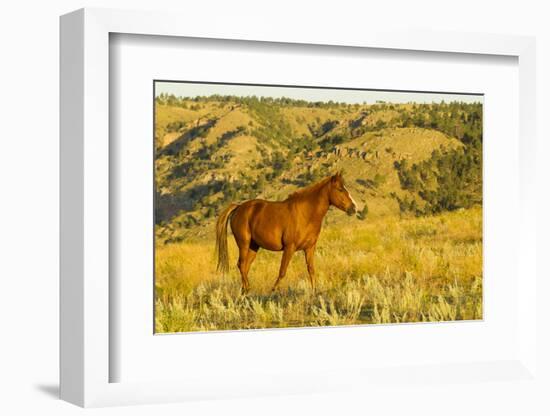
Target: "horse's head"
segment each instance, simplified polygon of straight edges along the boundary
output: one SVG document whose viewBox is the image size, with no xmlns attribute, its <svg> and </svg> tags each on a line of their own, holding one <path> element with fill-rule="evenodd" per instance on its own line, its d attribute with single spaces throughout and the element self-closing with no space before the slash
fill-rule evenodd
<svg viewBox="0 0 550 416">
<path fill-rule="evenodd" d="M 357 210 L 357 206 L 355 201 L 345 186 L 344 180 L 340 171 L 331 177 L 330 182 L 329 200 L 330 204 L 351 215 L 353 215 Z"/>
</svg>

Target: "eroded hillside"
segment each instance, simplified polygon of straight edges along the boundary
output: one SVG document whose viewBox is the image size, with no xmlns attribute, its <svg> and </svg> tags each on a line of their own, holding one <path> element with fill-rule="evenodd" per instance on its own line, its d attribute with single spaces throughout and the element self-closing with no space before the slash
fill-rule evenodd
<svg viewBox="0 0 550 416">
<path fill-rule="evenodd" d="M 359 204 L 361 219 L 406 213 L 421 215 L 443 208 L 452 209 L 481 201 L 481 104 L 396 104 L 352 105 L 333 103 L 309 103 L 300 101 L 229 97 L 217 97 L 189 99 L 162 96 L 157 98 L 155 111 L 156 161 L 156 231 L 159 243 L 177 241 L 209 235 L 218 212 L 227 204 L 253 198 L 283 199 L 296 189 L 317 181 L 343 168 L 349 189 Z M 337 211 L 326 217 L 329 222 L 354 221 Z"/>
</svg>

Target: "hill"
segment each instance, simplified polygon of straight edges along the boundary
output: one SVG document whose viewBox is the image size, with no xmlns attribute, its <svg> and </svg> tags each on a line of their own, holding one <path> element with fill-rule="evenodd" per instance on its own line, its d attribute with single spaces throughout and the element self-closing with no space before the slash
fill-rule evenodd
<svg viewBox="0 0 550 416">
<path fill-rule="evenodd" d="M 352 105 L 337 103 L 311 103 L 295 100 L 248 97 L 218 97 L 178 98 L 171 96 L 161 96 L 156 99 L 155 114 L 156 242 L 163 243 L 199 238 L 210 233 L 216 214 L 229 203 L 253 198 L 282 199 L 295 190 L 342 169 L 349 189 L 362 210 L 361 217 L 381 217 L 406 214 L 423 215 L 443 209 L 450 210 L 481 202 L 481 104 L 446 103 L 436 104 L 396 104 Z M 331 222 L 344 223 L 355 220 L 335 211 L 326 220 Z"/>
</svg>

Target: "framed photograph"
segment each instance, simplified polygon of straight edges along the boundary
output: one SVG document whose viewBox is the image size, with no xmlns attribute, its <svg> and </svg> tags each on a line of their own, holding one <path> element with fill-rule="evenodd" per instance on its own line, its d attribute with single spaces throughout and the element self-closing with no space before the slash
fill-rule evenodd
<svg viewBox="0 0 550 416">
<path fill-rule="evenodd" d="M 461 380 L 470 383 L 532 380 L 536 384 L 536 287 L 533 183 L 534 169 L 534 39 L 504 35 L 343 32 L 327 40 L 322 30 L 281 32 L 270 25 L 235 36 L 229 25 L 206 31 L 192 22 L 182 29 L 178 15 L 87 9 L 61 17 L 61 397 L 80 406 L 92 406 L 369 389 Z"/>
<path fill-rule="evenodd" d="M 155 81 L 155 333 L 470 320 L 482 320 L 483 95 L 477 94 L 456 94 L 347 89 L 160 81 Z M 303 255 L 302 265 L 291 261 L 296 254 Z"/>
</svg>

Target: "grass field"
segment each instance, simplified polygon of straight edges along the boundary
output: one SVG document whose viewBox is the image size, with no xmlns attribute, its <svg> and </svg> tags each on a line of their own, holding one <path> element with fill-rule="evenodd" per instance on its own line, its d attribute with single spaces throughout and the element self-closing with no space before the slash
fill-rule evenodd
<svg viewBox="0 0 550 416">
<path fill-rule="evenodd" d="M 260 250 L 250 272 L 251 292 L 246 296 L 240 295 L 240 277 L 235 266 L 237 258 L 236 245 L 229 231 L 231 272 L 225 277 L 215 271 L 214 234 L 201 240 L 157 246 L 156 251 L 156 293 L 155 320 L 156 332 L 179 332 L 236 329 L 293 327 L 482 319 L 482 209 L 478 207 L 430 217 L 408 218 L 388 217 L 339 225 L 331 224 L 322 228 L 315 257 L 318 287 L 314 294 L 309 287 L 303 253 L 296 253 L 292 260 L 286 277 L 277 293 L 271 294 L 270 290 L 277 275 L 281 254 Z"/>
</svg>

